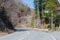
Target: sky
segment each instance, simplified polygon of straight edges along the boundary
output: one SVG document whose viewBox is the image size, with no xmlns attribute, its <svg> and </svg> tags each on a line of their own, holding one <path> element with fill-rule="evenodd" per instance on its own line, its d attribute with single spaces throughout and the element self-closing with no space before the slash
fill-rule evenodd
<svg viewBox="0 0 60 40">
<path fill-rule="evenodd" d="M 22 0 L 24 4 L 29 5 L 27 6 L 34 9 L 34 8 L 33 4 L 34 6 L 33 0 Z M 60 3 L 60 0 L 58 0 L 59 1 Z"/>
<path fill-rule="evenodd" d="M 58 0 L 59 1 L 60 3 L 60 0 Z"/>
<path fill-rule="evenodd" d="M 33 4 L 34 6 L 33 0 L 22 0 L 24 4 L 26 4 L 28 7 L 33 8 L 34 8 Z"/>
</svg>

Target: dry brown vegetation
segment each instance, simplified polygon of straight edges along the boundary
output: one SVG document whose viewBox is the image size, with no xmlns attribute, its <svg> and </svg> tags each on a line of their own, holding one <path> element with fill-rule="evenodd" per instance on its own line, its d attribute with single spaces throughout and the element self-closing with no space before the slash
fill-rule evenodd
<svg viewBox="0 0 60 40">
<path fill-rule="evenodd" d="M 19 25 L 20 26 L 24 25 L 24 26 L 26 26 L 31 24 L 32 13 L 31 13 L 31 9 L 27 6 L 25 5 L 20 1 L 19 0 L 0 0 L 0 15 L 3 7 L 5 12 L 4 13 L 5 13 L 5 15 L 8 16 L 6 17 L 14 28 L 15 26 Z M 4 30 L 5 28 L 4 27 L 7 27 L 3 25 L 6 25 L 2 20 L 0 22 L 4 27 L 2 28 Z M 9 26 L 7 26 L 8 27 L 10 28 Z M 2 17 L 0 19 L 2 18 Z M 8 24 L 8 23 L 7 23 Z M 1 26 L 1 25 L 0 26 Z M 4 29 L 3 28 L 4 28 Z"/>
</svg>

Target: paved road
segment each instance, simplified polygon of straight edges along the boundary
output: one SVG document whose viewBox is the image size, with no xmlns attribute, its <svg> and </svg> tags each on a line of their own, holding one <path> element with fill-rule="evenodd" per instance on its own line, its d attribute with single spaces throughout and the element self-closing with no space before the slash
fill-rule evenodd
<svg viewBox="0 0 60 40">
<path fill-rule="evenodd" d="M 57 39 L 55 40 L 60 40 L 60 32 L 52 32 L 51 35 L 52 35 Z"/>
<path fill-rule="evenodd" d="M 23 28 L 21 32 L 21 30 L 18 30 L 18 31 L 8 35 L 1 37 L 0 36 L 0 40 L 60 40 L 60 32 L 55 32 L 49 33 L 45 32 L 41 32 L 29 30 L 24 29 L 23 31 Z"/>
</svg>

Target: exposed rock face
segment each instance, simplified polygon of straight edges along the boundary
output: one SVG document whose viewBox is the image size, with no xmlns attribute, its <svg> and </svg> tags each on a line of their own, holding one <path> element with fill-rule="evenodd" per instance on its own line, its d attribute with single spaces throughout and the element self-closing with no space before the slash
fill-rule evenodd
<svg viewBox="0 0 60 40">
<path fill-rule="evenodd" d="M 4 13 L 3 15 L 6 15 L 2 17 L 2 15 L 0 15 L 1 17 L 0 18 L 1 21 L 0 21 L 0 24 L 1 24 L 0 26 L 2 27 L 3 26 L 3 28 L 2 29 L 4 29 L 8 27 L 8 30 L 9 28 L 11 29 L 11 28 L 14 29 L 13 27 L 19 24 L 21 26 L 21 23 L 23 25 L 25 24 L 25 25 L 28 25 L 30 23 L 32 17 L 31 17 L 32 14 L 31 14 L 31 9 L 30 8 L 19 2 L 19 0 L 0 0 L 0 14 L 2 14 L 2 12 Z M 4 10 L 5 12 L 3 12 L 3 9 L 2 8 L 4 8 Z M 6 18 L 5 19 L 3 17 L 5 17 L 6 16 Z M 5 20 L 5 22 L 1 20 Z M 7 24 L 9 25 L 7 26 Z M 28 23 L 28 24 L 25 23 Z M 9 24 L 9 23 L 11 23 Z M 1 26 L 1 25 L 3 25 Z M 10 27 L 12 27 L 10 28 Z M 2 19 L 3 18 L 3 19 Z M 5 19 L 6 19 L 6 20 Z M 7 20 L 8 20 L 8 21 Z M 7 22 L 6 21 L 7 21 Z M 29 21 L 29 22 L 28 21 Z M 10 26 L 9 26 L 10 25 Z"/>
</svg>

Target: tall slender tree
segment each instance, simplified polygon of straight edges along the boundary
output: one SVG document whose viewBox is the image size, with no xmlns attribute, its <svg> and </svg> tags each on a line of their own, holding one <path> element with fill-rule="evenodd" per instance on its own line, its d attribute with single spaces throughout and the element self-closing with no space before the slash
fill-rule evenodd
<svg viewBox="0 0 60 40">
<path fill-rule="evenodd" d="M 38 10 L 40 15 L 40 19 L 41 21 L 43 17 L 44 19 L 43 15 L 44 16 L 47 16 L 45 18 L 50 17 L 51 17 L 51 26 L 52 26 L 54 14 L 56 14 L 54 12 L 59 5 L 58 0 L 34 0 L 35 8 L 35 17 L 37 17 L 36 14 L 37 16 L 37 12 Z M 44 13 L 45 9 L 46 10 L 50 12 L 47 14 Z M 38 7 L 39 9 L 36 8 Z M 37 4 L 38 2 L 38 5 Z"/>
</svg>

